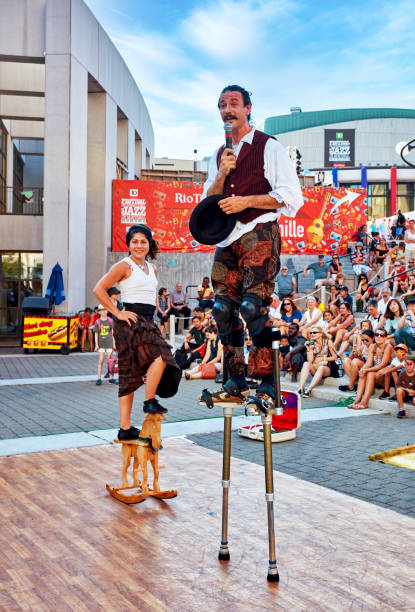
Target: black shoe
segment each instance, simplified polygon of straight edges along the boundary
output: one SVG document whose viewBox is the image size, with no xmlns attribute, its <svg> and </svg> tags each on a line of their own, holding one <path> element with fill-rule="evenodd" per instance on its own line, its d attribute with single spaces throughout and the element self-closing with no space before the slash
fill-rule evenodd
<svg viewBox="0 0 415 612">
<path fill-rule="evenodd" d="M 108 382 L 112 384 L 113 384 L 117 385 L 118 383 L 118 381 L 116 379 L 112 378 L 108 381 Z"/>
<path fill-rule="evenodd" d="M 388 399 L 390 397 L 390 393 L 385 391 L 383 391 L 381 395 L 380 394 L 379 399 Z"/>
<path fill-rule="evenodd" d="M 95 384 L 98 385 L 96 386 L 102 385 L 102 380 L 100 379 L 98 379 Z"/>
<path fill-rule="evenodd" d="M 161 406 L 156 398 L 153 398 L 145 401 L 144 400 L 143 411 L 150 414 L 164 413 L 167 413 L 168 411 L 167 409 Z"/>
<path fill-rule="evenodd" d="M 407 415 L 406 414 L 405 410 L 402 409 L 401 411 L 400 409 L 397 415 L 397 418 L 403 418 Z"/>
<path fill-rule="evenodd" d="M 109 378 L 110 376 L 109 372 L 107 372 L 104 376 L 105 379 Z"/>
<path fill-rule="evenodd" d="M 138 439 L 140 432 L 138 429 L 132 426 L 128 430 L 122 429 L 120 427 L 118 434 L 118 439 L 121 440 L 133 440 Z"/>
<path fill-rule="evenodd" d="M 396 394 L 394 395 L 390 397 L 389 397 L 388 401 L 397 401 L 397 398 Z"/>
<path fill-rule="evenodd" d="M 350 393 L 356 391 L 357 391 L 357 384 L 355 384 L 351 390 L 348 385 L 341 385 L 338 387 L 340 391 L 344 392 L 348 392 Z"/>
</svg>

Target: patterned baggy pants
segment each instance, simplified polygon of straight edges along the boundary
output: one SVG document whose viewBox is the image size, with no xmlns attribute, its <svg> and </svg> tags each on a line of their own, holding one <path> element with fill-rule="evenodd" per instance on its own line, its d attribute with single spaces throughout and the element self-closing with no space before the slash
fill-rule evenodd
<svg viewBox="0 0 415 612">
<path fill-rule="evenodd" d="M 224 361 L 229 377 L 242 374 L 245 368 L 244 353 L 244 336 L 243 323 L 239 316 L 239 307 L 245 295 L 250 294 L 258 298 L 261 333 L 250 334 L 254 345 L 249 352 L 248 367 L 248 375 L 262 377 L 272 375 L 271 322 L 268 315 L 268 308 L 272 300 L 270 296 L 274 289 L 276 276 L 280 268 L 280 254 L 281 242 L 279 228 L 277 222 L 258 223 L 253 230 L 245 234 L 226 247 L 217 247 L 211 274 L 215 298 L 221 296 L 231 301 L 233 306 L 232 321 L 232 332 L 225 334 L 221 333 L 221 327 L 218 322 L 219 333 L 224 349 Z M 254 327 L 258 328 L 258 318 Z"/>
</svg>

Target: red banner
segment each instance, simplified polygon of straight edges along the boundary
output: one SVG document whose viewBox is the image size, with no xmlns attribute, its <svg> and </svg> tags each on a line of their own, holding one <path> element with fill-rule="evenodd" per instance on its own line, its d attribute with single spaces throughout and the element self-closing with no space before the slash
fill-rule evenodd
<svg viewBox="0 0 415 612">
<path fill-rule="evenodd" d="M 189 220 L 192 211 L 201 199 L 204 184 L 189 182 L 164 182 L 140 180 L 113 180 L 113 203 L 112 250 L 116 252 L 126 252 L 125 236 L 130 226 L 136 223 L 144 223 L 150 226 L 162 252 L 212 252 L 216 248 L 199 244 L 189 233 Z M 317 187 L 308 187 L 303 189 L 304 203 L 294 219 L 281 215 L 279 222 L 282 238 L 282 250 L 283 254 L 345 253 L 348 241 L 355 239 L 359 225 L 366 225 L 367 203 L 365 189 L 356 189 Z"/>
</svg>

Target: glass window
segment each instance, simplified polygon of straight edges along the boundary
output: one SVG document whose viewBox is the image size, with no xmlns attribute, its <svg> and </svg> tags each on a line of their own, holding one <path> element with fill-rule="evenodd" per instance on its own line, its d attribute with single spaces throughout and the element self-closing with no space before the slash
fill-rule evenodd
<svg viewBox="0 0 415 612">
<path fill-rule="evenodd" d="M 402 213 L 410 212 L 414 210 L 414 183 L 397 183 L 397 210 L 401 210 Z"/>
<path fill-rule="evenodd" d="M 18 307 L 18 280 L 5 280 L 0 278 L 0 308 L 13 307 Z"/>
<path fill-rule="evenodd" d="M 368 183 L 368 218 L 372 217 L 375 218 L 379 216 L 383 217 L 386 216 L 390 216 L 390 193 L 388 189 L 388 185 L 385 183 Z"/>
<path fill-rule="evenodd" d="M 2 253 L 0 257 L 1 266 L 0 269 L 0 277 L 19 278 L 19 253 Z"/>
<path fill-rule="evenodd" d="M 43 253 L 20 253 L 21 260 L 21 264 L 20 269 L 22 278 L 42 278 L 43 274 Z"/>
<path fill-rule="evenodd" d="M 0 309 L 0 335 L 11 335 L 15 336 L 18 331 L 18 309 Z"/>
</svg>

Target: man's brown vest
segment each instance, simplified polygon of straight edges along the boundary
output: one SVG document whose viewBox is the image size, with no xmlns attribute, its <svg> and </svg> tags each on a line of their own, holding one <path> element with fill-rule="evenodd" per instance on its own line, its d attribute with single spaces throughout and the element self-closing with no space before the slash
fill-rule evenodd
<svg viewBox="0 0 415 612">
<path fill-rule="evenodd" d="M 244 142 L 242 146 L 236 162 L 236 168 L 227 176 L 225 180 L 223 193 L 229 197 L 233 195 L 237 196 L 260 195 L 268 193 L 271 189 L 269 182 L 264 176 L 264 151 L 266 143 L 270 136 L 260 131 L 255 130 L 252 145 Z M 275 211 L 255 208 L 248 208 L 238 213 L 238 220 L 243 223 L 247 223 L 258 217 L 258 216 Z M 219 168 L 222 154 L 225 147 L 223 146 L 218 150 L 217 157 L 217 167 Z"/>
</svg>

